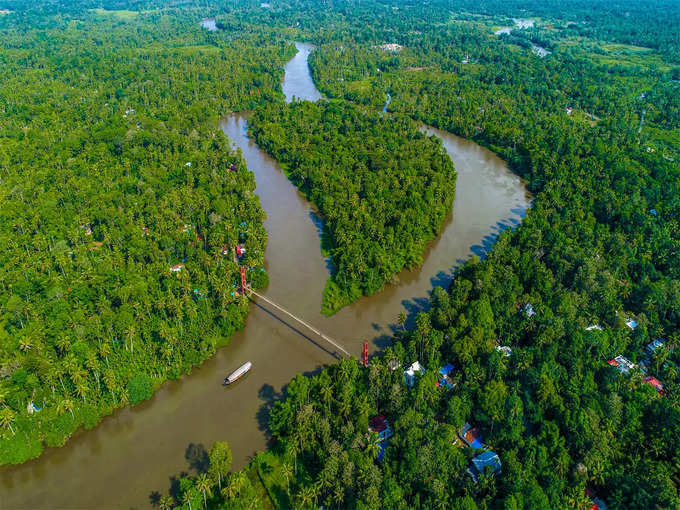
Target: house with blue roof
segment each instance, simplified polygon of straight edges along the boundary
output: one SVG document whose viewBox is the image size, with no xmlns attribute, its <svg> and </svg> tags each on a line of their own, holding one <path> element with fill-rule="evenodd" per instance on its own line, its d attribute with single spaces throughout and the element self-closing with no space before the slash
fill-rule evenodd
<svg viewBox="0 0 680 510">
<path fill-rule="evenodd" d="M 501 470 L 501 462 L 498 456 L 495 452 L 489 450 L 475 457 L 471 461 L 471 465 L 468 471 L 468 473 L 476 484 L 480 476 L 490 469 L 493 474 L 499 473 Z"/>
<path fill-rule="evenodd" d="M 455 385 L 455 384 L 452 378 L 454 370 L 453 364 L 448 363 L 443 367 L 439 371 L 441 378 L 437 383 L 437 388 L 443 388 L 452 389 Z"/>
</svg>

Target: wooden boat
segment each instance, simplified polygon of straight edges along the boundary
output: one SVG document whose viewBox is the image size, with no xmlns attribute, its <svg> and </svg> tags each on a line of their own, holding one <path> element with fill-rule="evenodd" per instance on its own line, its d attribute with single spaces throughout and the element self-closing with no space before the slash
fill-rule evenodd
<svg viewBox="0 0 680 510">
<path fill-rule="evenodd" d="M 224 385 L 228 385 L 233 383 L 248 372 L 252 368 L 252 364 L 249 360 L 225 378 Z"/>
</svg>

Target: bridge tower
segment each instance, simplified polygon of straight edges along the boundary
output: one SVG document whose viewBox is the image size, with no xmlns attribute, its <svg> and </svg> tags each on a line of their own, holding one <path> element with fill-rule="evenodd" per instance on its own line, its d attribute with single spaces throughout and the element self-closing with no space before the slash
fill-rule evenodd
<svg viewBox="0 0 680 510">
<path fill-rule="evenodd" d="M 243 296 L 246 296 L 246 270 L 245 266 L 241 266 L 240 268 L 241 284 L 241 292 Z"/>
</svg>

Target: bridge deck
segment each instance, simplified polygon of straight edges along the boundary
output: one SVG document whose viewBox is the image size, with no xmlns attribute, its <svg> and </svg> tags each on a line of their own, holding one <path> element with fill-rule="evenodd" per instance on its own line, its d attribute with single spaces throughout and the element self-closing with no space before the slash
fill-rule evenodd
<svg viewBox="0 0 680 510">
<path fill-rule="evenodd" d="M 321 338 L 332 345 L 347 357 L 351 357 L 350 353 L 334 340 L 323 333 L 302 319 L 289 312 L 279 305 L 268 298 L 256 292 L 250 288 L 248 288 L 248 292 L 256 296 L 278 310 L 292 318 L 313 332 Z"/>
</svg>

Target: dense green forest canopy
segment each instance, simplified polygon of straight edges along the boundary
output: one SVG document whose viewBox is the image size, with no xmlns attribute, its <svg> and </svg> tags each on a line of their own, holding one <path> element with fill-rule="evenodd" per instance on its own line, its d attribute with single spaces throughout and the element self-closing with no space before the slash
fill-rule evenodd
<svg viewBox="0 0 680 510">
<path fill-rule="evenodd" d="M 267 281 L 262 268 L 266 232 L 253 177 L 216 125 L 217 116 L 232 110 L 244 110 L 280 95 L 281 64 L 290 56 L 292 48 L 282 43 L 270 44 L 254 32 L 232 42 L 223 33 L 211 34 L 181 15 L 155 13 L 130 17 L 93 12 L 78 20 L 51 20 L 56 26 L 47 29 L 5 28 L 0 39 L 0 406 L 2 417 L 0 463 L 21 462 L 42 452 L 43 445 L 60 446 L 78 426 L 92 427 L 114 408 L 145 399 L 168 377 L 177 378 L 214 353 L 244 321 L 248 306 L 235 293 L 240 263 L 248 268 L 255 287 Z M 248 251 L 238 260 L 233 251 L 238 242 Z"/>
<path fill-rule="evenodd" d="M 559 31 L 539 21 L 534 29 L 512 31 L 512 38 L 493 34 L 503 22 L 459 15 L 450 23 L 436 27 L 426 8 L 413 15 L 381 16 L 381 3 L 364 3 L 365 11 L 334 13 L 343 27 L 309 30 L 320 46 L 311 56 L 314 80 L 327 96 L 378 107 L 390 92 L 392 110 L 474 139 L 501 154 L 537 194 L 531 211 L 518 230 L 504 232 L 485 261 L 472 260 L 460 269 L 450 289 L 433 291 L 429 312 L 418 315 L 410 329 L 395 328 L 396 345 L 365 369 L 346 361 L 310 378 L 297 377 L 289 386 L 287 397 L 271 413 L 270 428 L 278 440 L 274 453 L 275 475 L 266 477 L 282 508 L 290 504 L 382 508 L 590 508 L 592 492 L 605 500 L 611 508 L 674 508 L 680 506 L 680 396 L 678 392 L 680 303 L 679 99 L 675 50 L 665 37 L 679 28 L 677 23 L 655 31 L 640 25 L 634 34 L 644 33 L 655 40 L 627 39 L 602 26 L 580 34 Z M 485 444 L 500 456 L 502 471 L 473 482 L 466 472 L 475 453 L 456 437 L 466 421 L 478 426 Z M 369 418 L 381 412 L 391 422 L 394 435 L 386 445 L 367 432 Z M 405 386 L 402 371 L 417 359 L 427 368 L 411 390 Z M 453 363 L 452 390 L 438 389 L 439 367 Z M 551 12 L 576 20 L 587 8 L 563 4 Z M 541 59 L 523 41 L 550 43 L 551 54 Z M 620 354 L 636 365 L 627 373 L 611 366 Z M 656 2 L 649 10 L 667 8 L 671 20 L 677 6 Z M 397 53 L 379 48 L 387 42 L 404 46 Z M 377 21 L 360 29 L 371 8 Z M 501 12 L 509 18 L 520 14 L 511 8 Z M 380 464 L 373 461 L 383 447 L 385 452 Z"/>
<path fill-rule="evenodd" d="M 589 489 L 613 508 L 680 508 L 680 334 L 680 107 L 678 53 L 679 6 L 677 1 L 434 1 L 430 2 L 330 1 L 192 3 L 147 1 L 33 2 L 16 0 L 0 6 L 13 12 L 0 16 L 0 191 L 2 195 L 0 306 L 0 460 L 15 463 L 38 454 L 42 443 L 59 444 L 81 423 L 90 426 L 113 407 L 148 397 L 154 386 L 205 358 L 242 321 L 245 310 L 215 275 L 235 276 L 236 264 L 221 256 L 222 245 L 245 240 L 252 268 L 260 266 L 265 237 L 252 179 L 207 116 L 280 100 L 281 65 L 292 52 L 281 40 L 299 37 L 319 44 L 311 59 L 315 81 L 327 97 L 375 108 L 391 93 L 390 111 L 475 139 L 504 157 L 535 193 L 534 206 L 520 227 L 503 233 L 486 260 L 473 259 L 460 268 L 450 288 L 433 290 L 429 311 L 395 326 L 395 344 L 364 369 L 348 359 L 311 377 L 296 376 L 269 418 L 276 443 L 256 464 L 257 472 L 225 476 L 226 457 L 217 448 L 208 471 L 195 479 L 182 478 L 178 491 L 162 505 L 237 507 L 266 503 L 253 486 L 260 480 L 278 507 L 437 508 L 591 508 Z M 487 448 L 498 454 L 503 469 L 479 474 L 476 484 L 466 472 L 476 451 L 456 436 L 466 422 L 476 426 Z M 386 443 L 367 431 L 370 417 L 385 415 L 395 435 Z M 403 370 L 417 360 L 426 368 L 409 389 Z M 222 32 L 198 31 L 197 18 L 215 15 Z M 438 370 L 449 362 L 454 367 L 446 390 Z M 517 29 L 512 18 L 533 19 L 534 28 Z M 552 51 L 541 59 L 532 44 Z M 383 44 L 400 44 L 400 51 L 384 51 Z M 171 277 L 170 265 L 183 263 L 183 269 Z M 619 355 L 635 365 L 627 371 Z"/>
<path fill-rule="evenodd" d="M 305 101 L 282 105 L 275 104 L 258 108 L 248 123 L 257 144 L 279 160 L 289 177 L 318 208 L 323 218 L 327 242 L 325 247 L 332 259 L 333 271 L 324 291 L 323 309 L 328 315 L 364 295 L 373 294 L 402 269 L 422 263 L 422 253 L 427 242 L 436 236 L 446 215 L 450 212 L 455 192 L 456 174 L 451 161 L 437 138 L 423 134 L 409 117 L 386 115 L 342 102 L 311 103 Z"/>
</svg>

